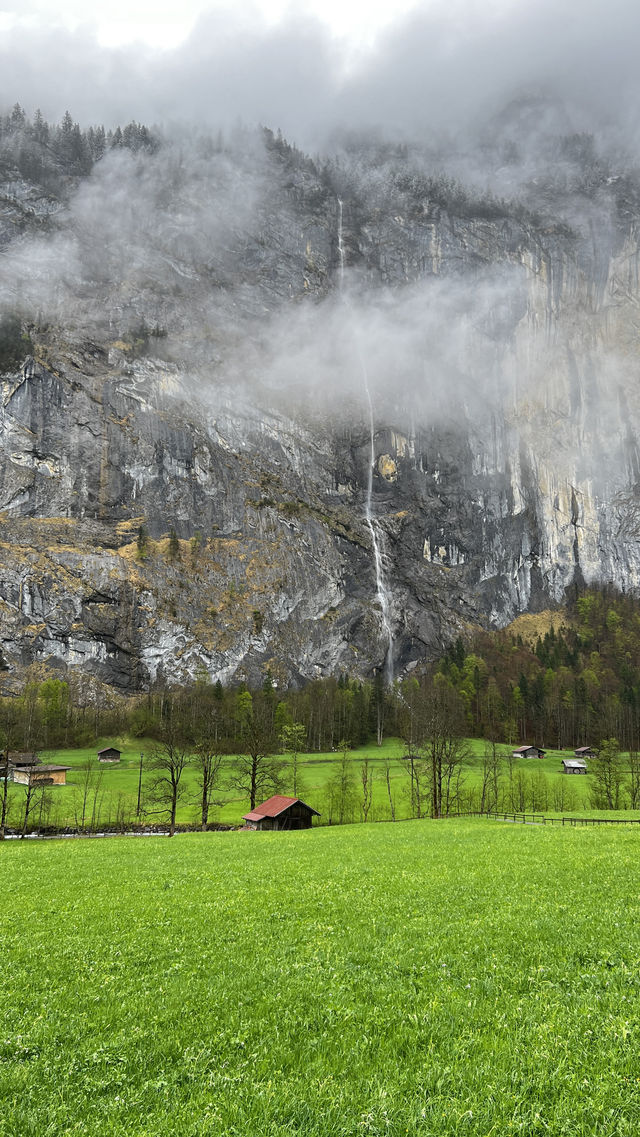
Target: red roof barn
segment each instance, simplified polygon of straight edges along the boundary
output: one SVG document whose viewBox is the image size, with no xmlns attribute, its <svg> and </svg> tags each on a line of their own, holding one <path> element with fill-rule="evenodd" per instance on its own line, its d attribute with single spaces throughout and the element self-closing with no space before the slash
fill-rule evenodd
<svg viewBox="0 0 640 1137">
<path fill-rule="evenodd" d="M 313 815 L 320 816 L 318 812 L 298 798 L 276 795 L 267 800 L 243 817 L 247 828 L 265 830 L 305 829 L 311 827 Z"/>
</svg>

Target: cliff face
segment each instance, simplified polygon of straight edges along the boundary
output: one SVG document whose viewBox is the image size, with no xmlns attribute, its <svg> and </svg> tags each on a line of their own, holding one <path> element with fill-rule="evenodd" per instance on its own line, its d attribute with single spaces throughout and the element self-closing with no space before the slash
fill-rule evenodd
<svg viewBox="0 0 640 1137">
<path fill-rule="evenodd" d="M 440 186 L 423 179 L 326 176 L 298 155 L 271 149 L 231 228 L 206 230 L 199 198 L 187 235 L 164 230 L 138 258 L 125 256 L 122 234 L 104 239 L 104 263 L 89 243 L 86 202 L 103 203 L 113 172 L 79 188 L 44 243 L 28 222 L 17 244 L 5 225 L 3 239 L 12 251 L 11 271 L 27 273 L 22 311 L 34 310 L 33 288 L 77 240 L 83 266 L 62 301 L 45 294 L 50 318 L 22 316 L 31 344 L 20 366 L 4 367 L 0 427 L 0 631 L 3 655 L 12 669 L 38 659 L 59 667 L 78 666 L 126 690 L 207 673 L 216 678 L 308 678 L 343 670 L 367 675 L 384 665 L 400 676 L 472 623 L 503 625 L 520 612 L 560 603 L 571 583 L 609 581 L 626 590 L 640 587 L 639 406 L 636 375 L 639 252 L 633 208 L 621 217 L 619 185 L 605 184 L 561 223 L 469 199 L 446 204 Z M 28 197 L 36 216 L 56 216 L 29 187 L 12 184 L 11 218 Z M 163 217 L 174 216 L 177 202 L 166 199 Z M 183 180 L 177 196 L 189 204 Z"/>
</svg>

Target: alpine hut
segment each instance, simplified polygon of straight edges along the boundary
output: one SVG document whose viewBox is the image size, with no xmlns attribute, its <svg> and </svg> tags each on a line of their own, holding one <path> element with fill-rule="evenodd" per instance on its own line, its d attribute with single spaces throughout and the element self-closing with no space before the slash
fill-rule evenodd
<svg viewBox="0 0 640 1137">
<path fill-rule="evenodd" d="M 281 830 L 306 829 L 311 827 L 313 815 L 320 816 L 319 812 L 308 805 L 298 798 L 279 795 L 275 795 L 254 808 L 251 812 L 242 816 L 245 823 L 245 828 L 256 830 Z"/>
<path fill-rule="evenodd" d="M 597 757 L 597 752 L 590 746 L 585 746 L 577 748 L 574 752 L 576 758 L 584 759 L 593 758 Z"/>
<path fill-rule="evenodd" d="M 573 759 L 563 759 L 562 763 L 563 769 L 563 773 L 568 774 L 587 774 L 587 765 L 585 760 L 581 758 L 575 758 Z"/>
<path fill-rule="evenodd" d="M 0 755 L 0 779 L 4 779 L 7 775 L 9 781 L 21 781 L 22 779 L 15 776 L 22 771 L 39 764 L 41 760 L 38 755 L 32 752 L 22 752 L 11 751 Z"/>
<path fill-rule="evenodd" d="M 512 753 L 513 758 L 541 759 L 545 757 L 545 751 L 541 748 L 533 745 L 527 744 L 516 748 Z"/>
<path fill-rule="evenodd" d="M 99 762 L 108 763 L 119 763 L 121 756 L 121 751 L 114 747 L 108 747 L 100 750 L 97 755 Z"/>
</svg>

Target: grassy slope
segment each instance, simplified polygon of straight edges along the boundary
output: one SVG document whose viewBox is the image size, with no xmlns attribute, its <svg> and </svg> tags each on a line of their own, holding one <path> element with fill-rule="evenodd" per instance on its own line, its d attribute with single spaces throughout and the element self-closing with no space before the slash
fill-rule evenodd
<svg viewBox="0 0 640 1137">
<path fill-rule="evenodd" d="M 452 820 L 274 834 L 227 833 L 143 839 L 5 845 L 1 946 L 5 963 L 0 1000 L 0 1137 L 84 1134 L 105 1137 L 204 1137 L 210 1135 L 337 1137 L 358 1134 L 550 1134 L 568 1136 L 636 1134 L 640 1125 L 640 1091 L 636 1042 L 640 988 L 640 862 L 636 830 L 570 830 L 516 827 L 484 820 Z"/>
<path fill-rule="evenodd" d="M 406 751 L 399 739 L 386 739 L 380 748 L 373 745 L 351 752 L 350 762 L 356 781 L 356 794 L 360 793 L 360 768 L 365 757 L 370 758 L 374 779 L 374 796 L 370 820 L 389 820 L 390 814 L 384 770 L 386 760 L 392 761 L 392 786 L 397 818 L 407 817 L 409 813 L 407 766 L 399 760 Z M 149 757 L 153 744 L 149 739 L 122 740 L 116 744 L 123 750 L 121 764 L 102 766 L 101 799 L 101 818 L 115 820 L 119 801 L 126 800 L 129 813 L 133 818 L 137 799 L 140 752 Z M 56 787 L 51 790 L 52 811 L 51 821 L 58 824 L 73 824 L 79 807 L 73 788 L 82 785 L 83 776 L 80 768 L 88 758 L 95 759 L 97 749 L 114 741 L 107 738 L 89 749 L 49 751 L 43 760 L 71 765 L 66 787 Z M 327 782 L 335 771 L 338 754 L 302 754 L 300 770 L 302 787 L 298 794 L 322 812 L 326 809 L 324 797 Z M 576 795 L 576 806 L 573 812 L 584 813 L 588 811 L 590 783 L 589 777 L 567 777 L 561 773 L 561 758 L 573 756 L 573 751 L 554 752 L 541 761 L 519 759 L 514 769 L 524 771 L 528 777 L 542 770 L 551 782 L 562 777 Z M 225 789 L 220 795 L 224 802 L 222 806 L 212 809 L 211 819 L 228 824 L 241 824 L 241 815 L 249 810 L 249 802 L 236 791 Z M 185 791 L 179 806 L 178 819 L 180 823 L 193 823 L 199 820 L 197 781 L 194 771 L 187 770 L 184 783 Z M 480 740 L 468 740 L 470 757 L 465 766 L 465 782 L 468 787 L 480 781 L 484 743 Z M 17 825 L 24 792 L 22 788 L 12 787 L 12 796 L 15 801 L 12 822 Z M 292 793 L 285 774 L 282 792 Z M 165 818 L 154 816 L 149 820 L 162 822 Z M 510 747 L 502 746 L 501 751 L 506 755 Z M 553 814 L 551 801 L 546 812 Z M 562 812 L 572 812 L 569 807 Z"/>
</svg>

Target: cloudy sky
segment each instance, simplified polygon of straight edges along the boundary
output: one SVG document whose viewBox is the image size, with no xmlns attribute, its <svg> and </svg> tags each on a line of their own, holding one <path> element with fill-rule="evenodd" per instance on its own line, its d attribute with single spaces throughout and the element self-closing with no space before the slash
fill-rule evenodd
<svg viewBox="0 0 640 1137">
<path fill-rule="evenodd" d="M 222 125 L 239 119 L 279 127 L 302 145 L 311 145 L 329 128 L 339 125 L 375 125 L 406 132 L 455 127 L 496 110 L 512 93 L 540 86 L 572 101 L 584 114 L 636 123 L 638 105 L 637 46 L 640 36 L 640 6 L 633 0 L 463 0 L 242 0 L 231 7 L 222 0 L 49 0 L 8 0 L 0 10 L 0 90 L 5 108 L 18 100 L 31 113 L 38 105 L 49 119 L 59 118 L 67 107 L 81 123 L 139 120 L 152 123 L 191 119 Z"/>
<path fill-rule="evenodd" d="M 263 21 L 267 28 L 300 17 L 314 17 L 329 28 L 337 38 L 347 40 L 352 48 L 370 45 L 380 31 L 406 12 L 419 6 L 419 0 L 299 0 L 255 0 L 232 4 L 227 0 L 155 0 L 115 0 L 107 1 L 63 0 L 60 4 L 49 0 L 24 0 L 22 4 L 0 8 L 0 28 L 31 27 L 35 24 L 90 29 L 101 46 L 119 46 L 136 42 L 164 50 L 174 48 L 187 39 L 200 17 L 209 11 L 240 15 L 250 25 Z"/>
</svg>

